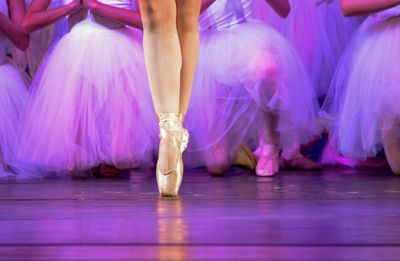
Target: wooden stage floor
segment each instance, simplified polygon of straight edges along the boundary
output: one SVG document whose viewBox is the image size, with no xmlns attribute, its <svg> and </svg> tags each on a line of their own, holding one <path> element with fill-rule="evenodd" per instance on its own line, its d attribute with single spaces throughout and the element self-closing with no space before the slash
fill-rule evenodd
<svg viewBox="0 0 400 261">
<path fill-rule="evenodd" d="M 251 172 L 234 168 L 224 177 L 212 177 L 203 169 L 186 171 L 179 199 L 159 199 L 153 171 L 132 171 L 114 179 L 101 179 L 75 180 L 64 178 L 35 181 L 0 181 L 0 260 L 222 260 L 392 260 L 400 260 L 400 178 L 393 176 L 389 170 L 362 170 L 328 169 L 321 172 L 305 172 L 283 171 L 275 178 L 256 177 Z"/>
</svg>

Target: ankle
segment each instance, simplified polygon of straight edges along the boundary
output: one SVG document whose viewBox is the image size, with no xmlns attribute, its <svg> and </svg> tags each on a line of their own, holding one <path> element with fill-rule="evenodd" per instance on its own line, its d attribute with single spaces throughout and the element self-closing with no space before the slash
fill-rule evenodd
<svg viewBox="0 0 400 261">
<path fill-rule="evenodd" d="M 258 152 L 258 156 L 261 158 L 262 157 L 270 158 L 274 158 L 279 157 L 280 149 L 278 144 L 264 144 L 259 148 Z"/>
</svg>

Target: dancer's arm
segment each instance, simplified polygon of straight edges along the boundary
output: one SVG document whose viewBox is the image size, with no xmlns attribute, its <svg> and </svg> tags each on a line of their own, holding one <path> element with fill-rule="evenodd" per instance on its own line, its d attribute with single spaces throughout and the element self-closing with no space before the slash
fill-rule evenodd
<svg viewBox="0 0 400 261">
<path fill-rule="evenodd" d="M 10 18 L 1 13 L 0 14 L 0 31 L 4 33 L 9 40 L 18 48 L 22 50 L 26 50 L 29 45 L 29 35 L 25 33 L 22 27 L 22 21 L 24 17 L 25 13 L 25 4 L 24 0 L 9 0 L 9 6 Z"/>
<path fill-rule="evenodd" d="M 70 3 L 66 5 L 56 8 L 49 10 L 47 10 L 51 0 L 33 0 L 33 1 L 28 9 L 23 21 L 23 27 L 25 31 L 29 33 L 40 29 L 47 26 L 68 15 L 82 8 L 81 0 L 74 0 Z"/>
<path fill-rule="evenodd" d="M 290 8 L 290 4 L 288 0 L 266 0 L 267 3 L 274 9 L 277 14 L 283 18 L 285 18 L 289 15 L 291 7 Z M 301 0 L 297 0 L 299 1 Z"/>
<path fill-rule="evenodd" d="M 125 9 L 101 3 L 96 0 L 83 0 L 84 6 L 92 11 L 92 12 L 108 18 L 123 24 L 141 29 L 143 28 L 142 20 L 141 19 L 141 15 L 139 11 Z"/>
<path fill-rule="evenodd" d="M 201 13 L 203 12 L 211 5 L 216 1 L 214 0 L 202 0 L 201 7 Z"/>
<path fill-rule="evenodd" d="M 341 0 L 341 9 L 344 16 L 352 16 L 365 15 L 378 12 L 383 10 L 388 9 L 400 4 L 400 0 Z"/>
</svg>

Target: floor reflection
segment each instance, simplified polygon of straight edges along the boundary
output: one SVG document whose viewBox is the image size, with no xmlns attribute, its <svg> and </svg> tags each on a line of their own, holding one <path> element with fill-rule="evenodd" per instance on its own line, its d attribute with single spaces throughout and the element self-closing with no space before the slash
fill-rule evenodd
<svg viewBox="0 0 400 261">
<path fill-rule="evenodd" d="M 189 234 L 188 227 L 185 223 L 183 212 L 183 207 L 181 198 L 176 199 L 160 198 L 157 203 L 158 229 L 158 241 L 161 245 L 159 249 L 159 260 L 187 260 L 188 258 L 187 248 L 183 245 L 188 243 L 188 238 Z M 162 246 L 166 244 L 169 246 Z"/>
</svg>

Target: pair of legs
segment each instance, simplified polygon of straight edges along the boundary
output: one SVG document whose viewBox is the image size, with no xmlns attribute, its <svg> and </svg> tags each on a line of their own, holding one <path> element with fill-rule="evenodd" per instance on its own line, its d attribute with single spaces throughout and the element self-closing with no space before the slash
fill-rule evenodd
<svg viewBox="0 0 400 261">
<path fill-rule="evenodd" d="M 146 66 L 154 106 L 160 121 L 160 140 L 159 156 L 157 166 L 157 178 L 161 195 L 177 195 L 181 180 L 181 175 L 179 169 L 183 170 L 181 154 L 186 146 L 187 136 L 182 126 L 189 102 L 196 68 L 199 48 L 199 36 L 198 21 L 200 13 L 201 0 L 138 0 L 142 17 L 144 33 L 143 43 Z M 180 176 L 180 178 L 173 178 L 174 174 Z M 160 188 L 162 182 L 167 187 Z"/>
<path fill-rule="evenodd" d="M 178 113 L 185 114 L 189 103 L 193 80 L 196 68 L 199 46 L 199 39 L 198 22 L 200 11 L 201 0 L 139 0 L 143 23 L 144 33 L 144 38 L 143 40 L 147 71 L 152 95 L 155 107 L 157 113 L 162 112 Z"/>
</svg>

